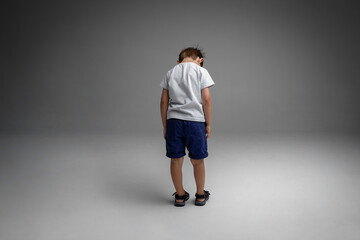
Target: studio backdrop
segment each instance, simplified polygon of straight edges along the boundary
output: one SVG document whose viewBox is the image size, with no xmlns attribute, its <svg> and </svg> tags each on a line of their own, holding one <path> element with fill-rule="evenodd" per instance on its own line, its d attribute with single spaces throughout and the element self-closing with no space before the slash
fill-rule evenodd
<svg viewBox="0 0 360 240">
<path fill-rule="evenodd" d="M 161 89 L 159 85 L 165 73 L 175 65 L 179 53 L 184 47 L 197 46 L 205 51 L 204 67 L 209 71 L 216 84 L 211 90 L 213 105 L 213 133 L 282 132 L 326 132 L 359 133 L 360 113 L 357 108 L 360 102 L 359 87 L 360 22 L 357 10 L 351 1 L 251 1 L 22 1 L 10 2 L 5 10 L 5 44 L 1 55 L 0 130 L 4 132 L 38 131 L 55 132 L 101 131 L 118 133 L 157 132 L 161 135 L 161 121 L 159 108 Z"/>
</svg>

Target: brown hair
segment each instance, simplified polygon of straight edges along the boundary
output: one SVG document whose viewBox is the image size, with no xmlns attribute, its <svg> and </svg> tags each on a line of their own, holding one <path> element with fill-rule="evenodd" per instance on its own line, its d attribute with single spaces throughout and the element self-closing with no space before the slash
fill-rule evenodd
<svg viewBox="0 0 360 240">
<path fill-rule="evenodd" d="M 204 58 L 204 54 L 202 50 L 196 47 L 190 47 L 183 49 L 179 55 L 178 61 L 181 62 L 182 62 L 184 58 L 189 57 L 190 57 L 195 60 L 197 57 L 202 58 Z M 199 64 L 202 66 L 203 66 L 204 61 Z"/>
</svg>

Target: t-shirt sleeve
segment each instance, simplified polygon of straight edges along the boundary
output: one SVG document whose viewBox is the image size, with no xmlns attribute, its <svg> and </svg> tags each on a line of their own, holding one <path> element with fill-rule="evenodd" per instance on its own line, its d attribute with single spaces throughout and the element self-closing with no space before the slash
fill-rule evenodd
<svg viewBox="0 0 360 240">
<path fill-rule="evenodd" d="M 201 82 L 201 89 L 215 85 L 215 84 L 212 78 L 209 73 L 206 69 L 202 69 L 205 71 L 202 71 Z"/>
<path fill-rule="evenodd" d="M 163 78 L 160 84 L 161 87 L 167 89 L 168 89 L 168 72 Z"/>
</svg>

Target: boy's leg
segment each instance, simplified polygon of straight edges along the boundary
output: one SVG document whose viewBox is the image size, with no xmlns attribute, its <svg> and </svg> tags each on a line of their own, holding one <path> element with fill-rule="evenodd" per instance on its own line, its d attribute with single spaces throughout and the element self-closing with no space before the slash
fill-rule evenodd
<svg viewBox="0 0 360 240">
<path fill-rule="evenodd" d="M 197 190 L 197 194 L 201 194 L 200 195 L 204 194 L 205 176 L 205 172 L 204 159 L 194 159 L 190 158 L 191 162 L 194 168 L 194 177 L 196 182 Z M 206 199 L 199 199 L 199 201 L 203 201 Z"/>
<path fill-rule="evenodd" d="M 171 158 L 171 174 L 173 183 L 175 188 L 178 195 L 182 195 L 185 194 L 182 181 L 182 168 L 184 157 L 180 157 L 182 158 Z M 179 202 L 182 202 L 182 200 L 179 200 Z M 178 201 L 177 199 L 176 201 Z"/>
</svg>

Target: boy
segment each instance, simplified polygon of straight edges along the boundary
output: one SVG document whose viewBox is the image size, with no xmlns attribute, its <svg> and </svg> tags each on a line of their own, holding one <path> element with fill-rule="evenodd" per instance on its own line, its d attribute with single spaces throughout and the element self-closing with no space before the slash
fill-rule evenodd
<svg viewBox="0 0 360 240">
<path fill-rule="evenodd" d="M 175 195 L 174 206 L 184 206 L 189 197 L 189 193 L 184 190 L 182 183 L 182 166 L 185 153 L 185 147 L 187 147 L 189 153 L 188 155 L 194 168 L 194 176 L 197 188 L 195 205 L 201 206 L 205 205 L 210 195 L 209 191 L 204 190 L 205 176 L 204 158 L 208 157 L 207 146 L 207 139 L 211 134 L 211 116 L 212 106 L 209 88 L 215 84 L 207 70 L 203 67 L 204 58 L 201 50 L 194 48 L 186 48 L 181 51 L 177 62 L 178 64 L 167 72 L 160 85 L 163 88 L 160 105 L 160 109 L 163 127 L 163 135 L 166 142 L 166 156 L 171 158 L 171 176 L 176 192 L 172 195 Z"/>
</svg>

